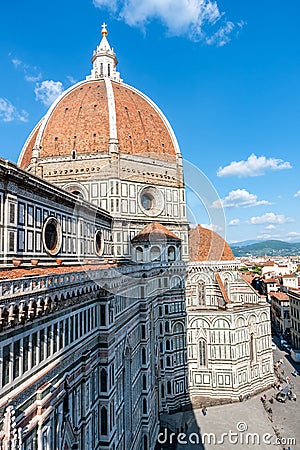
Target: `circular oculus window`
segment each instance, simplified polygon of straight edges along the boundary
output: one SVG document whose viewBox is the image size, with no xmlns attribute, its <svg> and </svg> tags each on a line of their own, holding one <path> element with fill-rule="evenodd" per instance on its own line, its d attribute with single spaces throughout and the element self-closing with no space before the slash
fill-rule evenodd
<svg viewBox="0 0 300 450">
<path fill-rule="evenodd" d="M 150 216 L 155 216 L 159 215 L 162 211 L 164 206 L 164 201 L 162 192 L 156 187 L 152 186 L 153 187 L 146 187 L 141 190 L 139 197 L 139 204 L 144 213 Z"/>
<path fill-rule="evenodd" d="M 58 220 L 54 217 L 48 217 L 45 222 L 43 226 L 42 237 L 44 246 L 46 250 L 50 255 L 54 256 L 58 254 L 60 250 L 62 241 L 62 233 L 61 226 Z"/>
<path fill-rule="evenodd" d="M 94 238 L 94 246 L 95 252 L 97 255 L 98 256 L 102 256 L 104 249 L 104 241 L 103 234 L 101 230 L 97 230 L 95 233 Z"/>
</svg>

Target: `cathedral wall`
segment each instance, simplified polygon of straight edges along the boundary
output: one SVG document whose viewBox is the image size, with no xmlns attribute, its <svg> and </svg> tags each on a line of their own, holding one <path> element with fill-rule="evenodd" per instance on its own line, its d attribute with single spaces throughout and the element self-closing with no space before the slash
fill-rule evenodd
<svg viewBox="0 0 300 450">
<path fill-rule="evenodd" d="M 183 264 L 173 264 L 161 274 L 161 265 L 153 263 L 134 267 L 116 267 L 75 272 L 70 266 L 68 274 L 52 275 L 50 267 L 44 276 L 28 277 L 24 280 L 0 280 L 0 291 L 6 306 L 0 308 L 0 357 L 1 361 L 0 384 L 1 401 L 0 406 L 5 426 L 0 435 L 4 443 L 14 439 L 29 448 L 38 442 L 45 448 L 71 448 L 74 443 L 87 450 L 108 447 L 138 449 L 146 436 L 150 449 L 154 447 L 158 430 L 158 411 L 170 411 L 188 403 L 186 389 L 184 297 L 183 284 Z M 16 287 L 19 293 L 16 298 Z"/>
<path fill-rule="evenodd" d="M 111 241 L 111 217 L 105 212 L 77 200 L 63 191 L 52 186 L 22 171 L 12 164 L 8 167 L 0 162 L 0 171 L 3 176 L 0 181 L 0 223 L 1 243 L 0 264 L 13 264 L 13 258 L 19 258 L 22 264 L 32 265 L 32 260 L 42 264 L 54 264 L 57 258 L 70 262 L 78 262 L 84 258 L 96 259 L 98 255 L 95 245 L 96 234 L 98 233 L 100 242 L 102 256 L 111 256 L 112 252 Z M 5 181 L 6 176 L 9 172 L 10 177 L 9 182 Z"/>
<path fill-rule="evenodd" d="M 53 158 L 48 163 L 45 159 L 43 166 L 43 177 L 58 185 L 69 192 L 79 192 L 84 199 L 107 211 L 114 217 L 113 236 L 115 256 L 120 257 L 130 257 L 130 242 L 134 235 L 140 231 L 150 222 L 154 220 L 164 224 L 182 239 L 182 259 L 188 261 L 188 225 L 186 215 L 186 202 L 183 181 L 182 168 L 178 162 L 172 163 L 134 155 L 122 155 L 108 158 L 106 154 L 96 158 L 92 158 L 77 156 L 75 161 L 67 161 Z M 148 211 L 143 204 L 143 195 L 148 193 L 152 195 L 154 204 Z"/>
<path fill-rule="evenodd" d="M 192 404 L 196 406 L 206 401 L 236 400 L 241 396 L 253 394 L 271 385 L 274 380 L 273 369 L 273 358 L 271 346 L 270 307 L 241 277 L 238 272 L 227 270 L 231 262 L 221 262 L 217 271 L 217 263 L 209 265 L 205 268 L 205 263 L 199 264 L 189 264 L 188 269 L 186 297 L 187 295 L 187 348 L 189 383 L 189 388 Z M 226 298 L 221 288 L 225 289 Z M 225 284 L 220 286 L 220 282 Z"/>
</svg>

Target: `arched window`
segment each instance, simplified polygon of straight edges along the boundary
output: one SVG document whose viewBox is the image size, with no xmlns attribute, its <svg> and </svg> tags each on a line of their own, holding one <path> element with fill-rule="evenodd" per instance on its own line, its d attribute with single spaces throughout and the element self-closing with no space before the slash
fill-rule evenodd
<svg viewBox="0 0 300 450">
<path fill-rule="evenodd" d="M 182 349 L 184 346 L 184 332 L 183 325 L 180 323 L 176 323 L 173 329 L 173 334 L 175 338 L 175 349 L 178 350 Z"/>
<path fill-rule="evenodd" d="M 166 350 L 170 350 L 170 341 L 168 340 L 166 340 Z"/>
<path fill-rule="evenodd" d="M 143 414 L 147 414 L 147 401 L 144 397 L 143 402 Z"/>
<path fill-rule="evenodd" d="M 143 374 L 142 381 L 142 386 L 143 390 L 146 390 L 147 388 L 147 379 L 145 374 Z"/>
<path fill-rule="evenodd" d="M 204 281 L 200 281 L 198 285 L 198 295 L 199 305 L 204 305 L 206 304 L 205 299 L 205 285 Z"/>
<path fill-rule="evenodd" d="M 163 371 L 164 367 L 164 360 L 165 359 L 161 358 L 160 363 L 161 368 Z"/>
<path fill-rule="evenodd" d="M 161 251 L 159 247 L 157 246 L 153 246 L 150 251 L 150 257 L 151 261 L 161 261 Z"/>
<path fill-rule="evenodd" d="M 146 352 L 145 348 L 142 348 L 142 364 L 146 364 Z"/>
<path fill-rule="evenodd" d="M 161 322 L 160 324 L 160 335 L 164 334 L 163 333 L 163 326 Z"/>
<path fill-rule="evenodd" d="M 107 371 L 104 369 L 102 369 L 100 375 L 100 388 L 101 392 L 107 392 Z"/>
<path fill-rule="evenodd" d="M 136 250 L 136 262 L 143 262 L 143 249 L 141 247 L 137 247 Z"/>
<path fill-rule="evenodd" d="M 111 68 L 109 63 L 108 65 L 108 76 L 112 75 L 111 74 Z"/>
<path fill-rule="evenodd" d="M 204 339 L 200 339 L 199 344 L 199 365 L 202 366 L 206 366 L 207 364 L 207 345 L 205 340 Z"/>
<path fill-rule="evenodd" d="M 167 384 L 167 394 L 170 395 L 172 394 L 172 388 L 171 381 L 168 381 Z"/>
<path fill-rule="evenodd" d="M 252 332 L 250 335 L 250 362 L 256 361 L 255 360 L 255 340 L 254 335 Z"/>
<path fill-rule="evenodd" d="M 103 76 L 103 63 L 100 63 L 100 75 Z"/>
<path fill-rule="evenodd" d="M 164 349 L 163 348 L 163 342 L 160 342 L 160 353 L 163 353 Z"/>
<path fill-rule="evenodd" d="M 165 323 L 165 332 L 167 332 L 167 334 L 170 330 L 169 322 L 167 320 Z"/>
<path fill-rule="evenodd" d="M 230 294 L 230 289 L 229 280 L 226 278 L 224 281 L 224 286 L 226 291 L 229 296 Z"/>
<path fill-rule="evenodd" d="M 169 246 L 168 249 L 168 261 L 170 262 L 175 261 L 176 255 L 176 251 L 174 246 Z"/>
<path fill-rule="evenodd" d="M 148 439 L 146 435 L 144 435 L 143 440 L 143 450 L 148 450 Z"/>
<path fill-rule="evenodd" d="M 166 315 L 169 314 L 169 309 L 168 305 L 165 305 L 165 313 Z"/>
<path fill-rule="evenodd" d="M 169 367 L 171 366 L 171 360 L 170 356 L 167 356 L 166 361 L 166 366 Z"/>
<path fill-rule="evenodd" d="M 164 398 L 165 398 L 165 390 L 163 382 L 161 385 L 161 397 Z"/>
<path fill-rule="evenodd" d="M 106 407 L 102 407 L 101 410 L 101 434 L 105 436 L 107 435 L 108 428 L 107 425 L 107 411 Z"/>
<path fill-rule="evenodd" d="M 73 190 L 71 193 L 77 197 L 78 197 L 78 199 L 84 200 L 84 196 L 83 193 L 77 190 Z"/>
<path fill-rule="evenodd" d="M 175 289 L 176 288 L 181 288 L 182 286 L 182 281 L 180 277 L 176 276 L 171 279 L 171 288 Z"/>
</svg>

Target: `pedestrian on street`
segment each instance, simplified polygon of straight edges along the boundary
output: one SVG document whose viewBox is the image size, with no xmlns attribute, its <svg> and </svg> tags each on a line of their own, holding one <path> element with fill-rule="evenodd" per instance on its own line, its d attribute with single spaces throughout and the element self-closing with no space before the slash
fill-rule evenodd
<svg viewBox="0 0 300 450">
<path fill-rule="evenodd" d="M 207 413 L 207 409 L 206 406 L 203 406 L 202 409 L 202 413 L 205 417 Z"/>
</svg>

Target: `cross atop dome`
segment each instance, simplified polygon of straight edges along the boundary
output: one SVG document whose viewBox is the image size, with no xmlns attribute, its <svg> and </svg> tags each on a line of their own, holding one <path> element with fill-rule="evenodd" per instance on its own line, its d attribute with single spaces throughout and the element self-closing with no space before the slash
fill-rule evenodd
<svg viewBox="0 0 300 450">
<path fill-rule="evenodd" d="M 109 78 L 116 81 L 122 82 L 119 72 L 116 71 L 116 67 L 118 63 L 114 50 L 111 48 L 107 39 L 108 32 L 107 28 L 107 24 L 104 22 L 101 29 L 102 39 L 100 43 L 97 47 L 93 54 L 92 60 L 93 66 L 91 73 L 91 75 L 87 76 L 86 79 L 89 80 L 105 78 Z"/>
<path fill-rule="evenodd" d="M 102 28 L 101 33 L 103 37 L 108 35 L 107 26 L 108 25 L 104 22 L 102 25 Z"/>
</svg>

